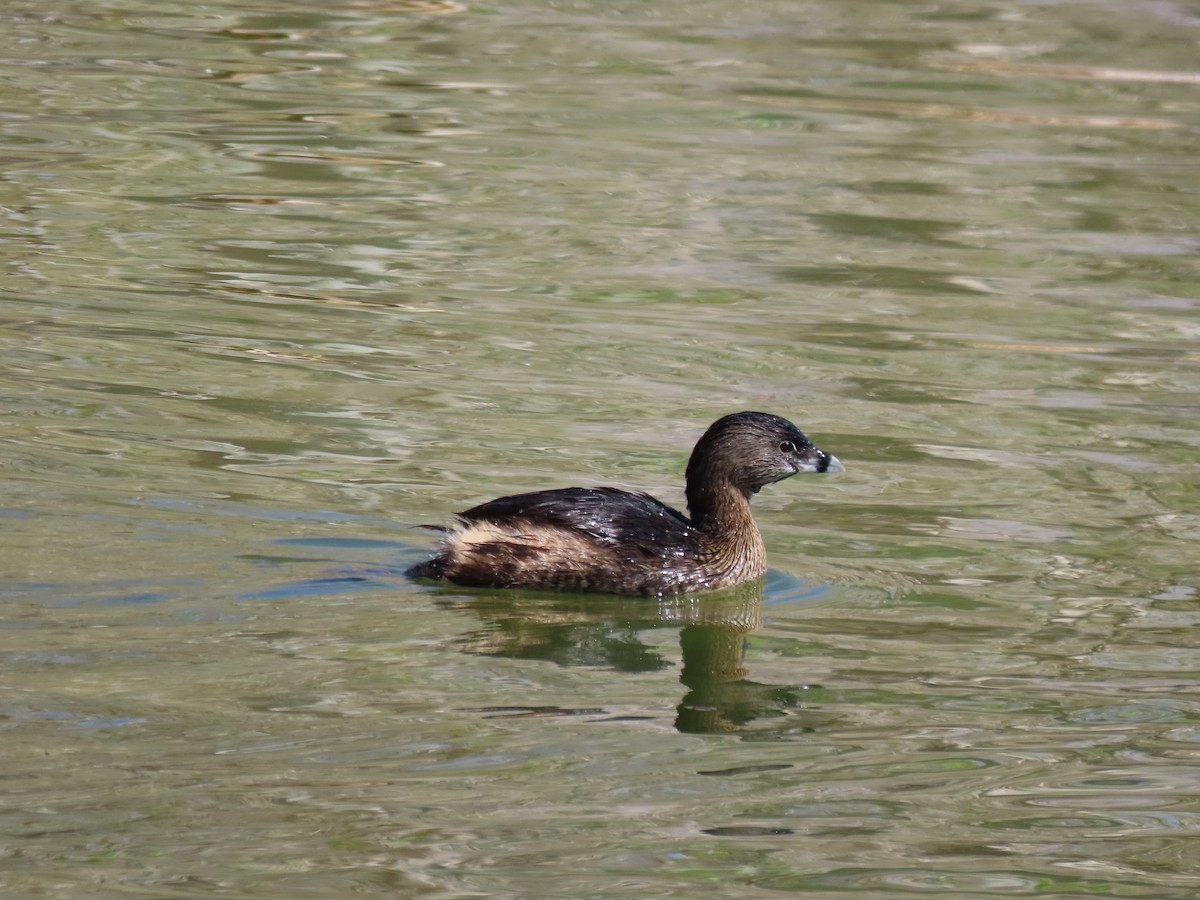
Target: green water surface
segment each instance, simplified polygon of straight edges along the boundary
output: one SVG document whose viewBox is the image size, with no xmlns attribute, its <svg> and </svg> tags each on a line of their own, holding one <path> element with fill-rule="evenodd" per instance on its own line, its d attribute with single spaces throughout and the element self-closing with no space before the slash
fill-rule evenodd
<svg viewBox="0 0 1200 900">
<path fill-rule="evenodd" d="M 1200 318 L 1197 9 L 1179 2 L 629 2 L 346 0 L 330 3 L 42 0 L 0 11 L 0 413 L 0 755 L 0 894 L 15 897 L 843 898 L 1193 898 L 1200 889 L 1200 511 Z M 754 498 L 773 568 L 761 586 L 664 602 L 412 585 L 401 573 L 435 538 L 416 527 L 503 493 L 571 484 L 619 484 L 682 504 L 682 470 L 693 441 L 715 417 L 744 408 L 785 414 L 848 466 L 844 475 L 789 479 Z"/>
</svg>

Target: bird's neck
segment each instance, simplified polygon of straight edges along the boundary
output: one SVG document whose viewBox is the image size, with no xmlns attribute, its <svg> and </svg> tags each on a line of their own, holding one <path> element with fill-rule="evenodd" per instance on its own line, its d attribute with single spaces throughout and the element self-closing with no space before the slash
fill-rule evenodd
<svg viewBox="0 0 1200 900">
<path fill-rule="evenodd" d="M 715 565 L 737 579 L 756 577 L 766 572 L 766 551 L 760 532 L 751 512 L 749 494 L 728 482 L 693 490 L 689 485 L 688 505 L 693 525 L 701 534 L 706 553 Z"/>
</svg>

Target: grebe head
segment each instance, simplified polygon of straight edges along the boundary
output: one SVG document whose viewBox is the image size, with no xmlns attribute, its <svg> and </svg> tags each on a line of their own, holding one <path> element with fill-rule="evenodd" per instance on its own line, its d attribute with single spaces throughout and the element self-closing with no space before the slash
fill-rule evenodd
<svg viewBox="0 0 1200 900">
<path fill-rule="evenodd" d="M 760 412 L 740 412 L 723 417 L 714 423 L 699 440 L 689 461 L 686 474 L 690 501 L 694 491 L 705 490 L 721 482 L 731 484 L 747 496 L 755 493 L 765 485 L 802 473 L 842 472 L 845 468 L 836 457 L 819 449 L 791 422 L 779 416 Z"/>
</svg>

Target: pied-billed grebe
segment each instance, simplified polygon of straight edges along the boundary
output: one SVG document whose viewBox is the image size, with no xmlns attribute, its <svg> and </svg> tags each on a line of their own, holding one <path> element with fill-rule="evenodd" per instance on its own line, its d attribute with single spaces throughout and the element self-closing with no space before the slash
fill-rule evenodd
<svg viewBox="0 0 1200 900">
<path fill-rule="evenodd" d="M 697 442 L 686 469 L 686 497 L 691 519 L 647 494 L 611 488 L 562 488 L 503 497 L 462 512 L 434 557 L 409 569 L 409 576 L 441 579 L 467 586 L 500 587 L 517 586 L 636 595 L 657 596 L 732 585 L 762 576 L 767 570 L 765 546 L 750 509 L 750 497 L 762 487 L 799 473 L 844 471 L 837 458 L 817 448 L 794 424 L 778 416 L 759 412 L 739 412 L 717 420 Z"/>
</svg>

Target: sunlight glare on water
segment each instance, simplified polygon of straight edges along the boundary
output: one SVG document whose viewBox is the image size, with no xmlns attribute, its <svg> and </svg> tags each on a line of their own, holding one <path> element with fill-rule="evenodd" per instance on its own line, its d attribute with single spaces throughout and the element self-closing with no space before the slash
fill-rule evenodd
<svg viewBox="0 0 1200 900">
<path fill-rule="evenodd" d="M 0 888 L 6 896 L 778 897 L 1195 897 L 1200 745 L 1196 480 L 1200 383 L 1196 135 L 1200 18 L 1183 3 L 541 2 L 488 6 L 432 0 L 346 0 L 331 4 L 46 1 L 3 11 L 0 250 L 7 264 L 0 328 L 5 498 L 0 503 L 0 722 L 7 782 L 0 831 Z M 742 408 L 792 418 L 848 470 L 773 484 L 754 499 L 773 567 L 764 584 L 661 601 L 414 584 L 402 576 L 456 511 L 498 495 L 553 486 L 617 484 L 682 505 L 682 472 L 693 442 L 715 417 Z"/>
</svg>

